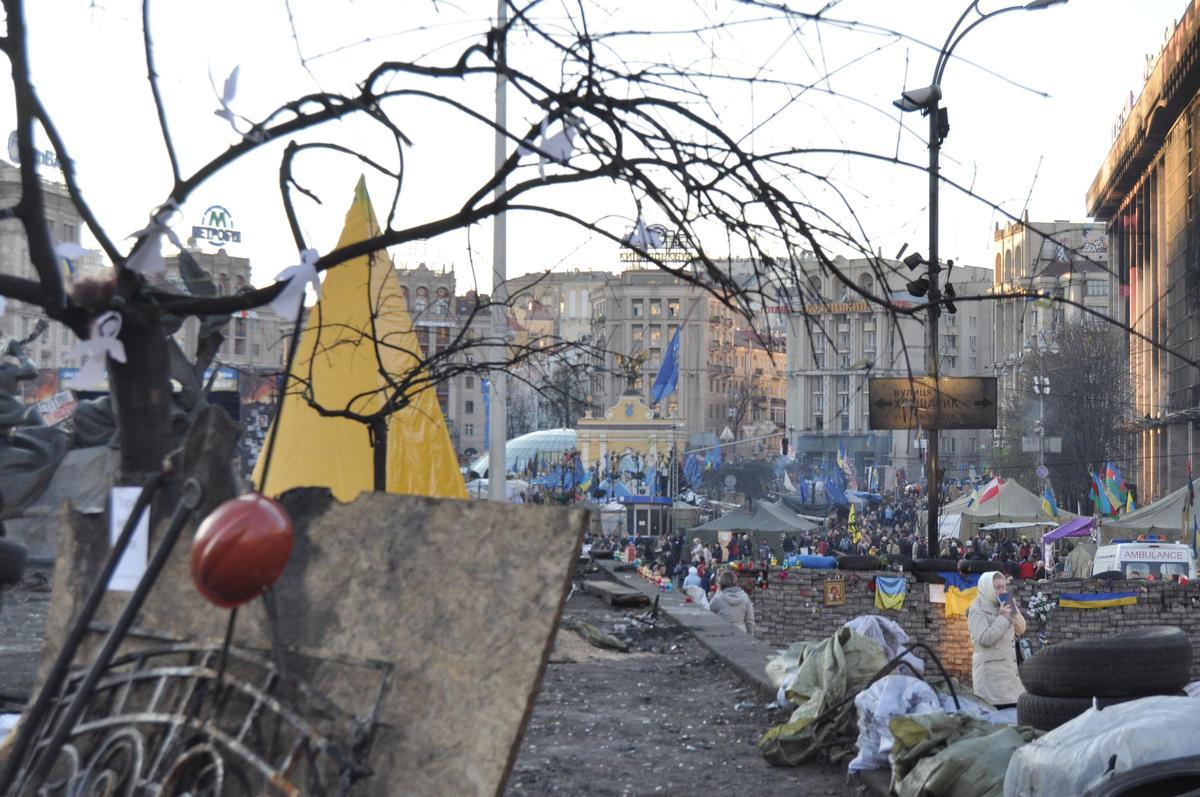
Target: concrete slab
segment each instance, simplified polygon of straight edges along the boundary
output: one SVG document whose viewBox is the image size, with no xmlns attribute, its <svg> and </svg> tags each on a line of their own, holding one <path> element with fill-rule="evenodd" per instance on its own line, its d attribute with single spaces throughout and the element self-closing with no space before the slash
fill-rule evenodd
<svg viewBox="0 0 1200 797">
<path fill-rule="evenodd" d="M 618 561 L 596 561 L 606 575 L 620 585 L 640 592 L 652 601 L 655 597 L 659 598 L 659 609 L 673 621 L 687 628 L 702 645 L 724 661 L 748 685 L 764 698 L 774 700 L 777 690 L 766 676 L 765 667 L 767 660 L 778 652 L 775 648 L 736 629 L 723 619 L 693 603 L 687 603 L 679 592 L 662 592 L 658 587 L 643 580 L 637 573 L 617 570 Z"/>
<path fill-rule="evenodd" d="M 648 605 L 650 601 L 649 597 L 642 592 L 623 585 L 607 582 L 590 581 L 583 583 L 582 588 L 585 592 L 599 597 L 612 606 L 629 606 Z"/>
<path fill-rule="evenodd" d="M 237 648 L 284 665 L 278 701 L 372 774 L 352 786 L 353 797 L 395 794 L 465 796 L 500 795 L 534 701 L 575 564 L 588 515 L 581 509 L 365 493 L 349 504 L 337 503 L 325 489 L 301 489 L 282 497 L 295 525 L 295 544 L 287 569 L 273 591 L 274 618 L 261 599 L 241 608 L 234 638 Z M 220 643 L 229 614 L 206 603 L 193 587 L 190 572 L 190 533 L 185 533 L 134 624 L 140 630 L 123 644 L 122 652 L 160 647 L 164 638 Z M 66 626 L 95 577 L 108 547 L 104 516 L 70 513 L 62 531 L 42 669 L 57 651 Z M 183 473 L 204 483 L 206 496 L 190 528 L 237 489 L 229 467 L 235 430 L 229 420 L 205 415 L 187 443 Z M 128 599 L 127 593 L 109 593 L 95 619 L 100 626 L 113 621 Z M 93 657 L 99 637 L 91 637 L 75 661 L 79 665 Z M 100 740 L 73 737 L 86 761 Z M 152 548 L 163 532 L 162 517 L 152 526 Z M 250 771 L 228 755 L 224 765 Z M 275 751 L 254 750 L 265 761 Z M 159 775 L 141 773 L 152 784 Z"/>
</svg>

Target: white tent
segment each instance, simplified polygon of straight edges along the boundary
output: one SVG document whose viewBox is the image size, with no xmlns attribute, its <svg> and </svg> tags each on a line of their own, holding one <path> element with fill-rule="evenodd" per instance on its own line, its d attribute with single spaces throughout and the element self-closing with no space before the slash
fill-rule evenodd
<svg viewBox="0 0 1200 797">
<path fill-rule="evenodd" d="M 1200 517 L 1194 505 L 1185 526 L 1184 512 L 1188 502 L 1188 490 L 1187 485 L 1148 505 L 1115 519 L 1101 519 L 1100 539 L 1103 543 L 1115 538 L 1132 537 L 1142 534 L 1162 536 L 1171 540 L 1189 542 L 1193 523 L 1200 521 Z"/>
<path fill-rule="evenodd" d="M 961 514 L 960 536 L 964 539 L 975 536 L 982 527 L 995 523 L 1028 524 L 1030 536 L 1039 540 L 1045 529 L 1051 528 L 1077 516 L 1060 509 L 1057 517 L 1053 517 L 1044 510 L 1042 498 L 1013 480 L 1009 480 L 1000 485 L 998 494 L 985 502 L 972 501 L 970 506 L 964 509 Z M 1043 527 L 1036 524 L 1050 521 L 1052 526 Z"/>
</svg>

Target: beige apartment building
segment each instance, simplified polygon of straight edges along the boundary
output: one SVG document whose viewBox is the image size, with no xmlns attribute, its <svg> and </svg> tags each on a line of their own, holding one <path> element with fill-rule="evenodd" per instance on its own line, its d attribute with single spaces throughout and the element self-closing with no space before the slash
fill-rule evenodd
<svg viewBox="0 0 1200 797">
<path fill-rule="evenodd" d="M 1114 315 L 1133 329 L 1128 338 L 1129 375 L 1132 391 L 1130 447 L 1136 462 L 1124 472 L 1126 480 L 1137 483 L 1139 503 L 1145 504 L 1186 484 L 1188 463 L 1200 450 L 1200 370 L 1188 363 L 1200 360 L 1200 199 L 1195 154 L 1200 145 L 1200 60 L 1194 56 L 1200 44 L 1200 8 L 1188 7 L 1159 52 L 1148 63 L 1148 76 L 1135 101 L 1126 104 L 1114 130 L 1114 140 L 1087 193 L 1087 211 L 1106 226 L 1111 265 L 1120 286 Z"/>
<path fill-rule="evenodd" d="M 888 483 L 901 468 L 909 482 L 921 478 L 925 431 L 873 431 L 869 425 L 868 377 L 925 375 L 927 347 L 923 313 L 918 317 L 892 313 L 848 290 L 844 283 L 810 265 L 806 284 L 791 291 L 792 300 L 771 309 L 787 320 L 787 428 L 797 459 L 811 467 L 832 466 L 842 445 L 860 474 L 867 465 L 882 466 Z M 992 374 L 992 302 L 961 301 L 955 314 L 944 312 L 939 320 L 939 372 L 946 376 L 984 376 Z M 906 284 L 914 275 L 898 261 L 858 259 L 850 261 L 840 257 L 835 260 L 838 270 L 860 288 L 877 296 L 885 296 L 902 308 L 924 301 L 908 294 Z M 989 460 L 992 438 L 991 430 L 954 430 L 940 433 L 940 456 L 948 478 L 965 478 L 972 466 L 978 466 Z M 982 267 L 954 266 L 948 275 L 959 296 L 980 296 L 992 287 L 992 272 Z"/>
<path fill-rule="evenodd" d="M 679 379 L 677 390 L 656 410 L 659 416 L 678 419 L 686 430 L 688 448 L 715 443 L 726 427 L 739 440 L 751 437 L 747 430 L 764 432 L 772 421 L 782 429 L 785 412 L 785 356 L 782 336 L 769 339 L 765 332 L 755 335 L 746 319 L 723 305 L 706 290 L 659 269 L 634 263 L 630 269 L 609 276 L 602 290 L 592 293 L 592 338 L 603 350 L 602 361 L 592 374 L 592 415 L 602 417 L 627 387 L 618 356 L 645 354 L 639 388 L 647 400 L 671 338 L 680 328 Z M 757 445 L 739 446 L 739 453 L 752 453 Z"/>
<path fill-rule="evenodd" d="M 1052 299 L 1066 299 L 1114 318 L 1120 298 L 1118 280 L 1109 265 L 1108 240 L 1103 223 L 1062 221 L 1032 222 L 1026 217 L 1023 222 L 996 226 L 994 236 L 994 284 L 992 291 L 998 298 L 993 302 L 995 323 L 994 352 L 1001 401 L 1017 388 L 1019 371 L 1025 358 L 1039 349 L 1052 346 L 1058 329 L 1065 323 L 1077 323 L 1091 316 L 1073 304 L 1054 303 Z M 1014 293 L 1031 293 L 1045 298 L 1036 300 L 998 297 Z"/>
</svg>

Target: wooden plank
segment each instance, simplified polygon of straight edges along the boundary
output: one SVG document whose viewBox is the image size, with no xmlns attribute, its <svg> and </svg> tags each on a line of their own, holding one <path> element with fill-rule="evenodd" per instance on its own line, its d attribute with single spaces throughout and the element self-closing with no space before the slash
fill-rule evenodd
<svg viewBox="0 0 1200 797">
<path fill-rule="evenodd" d="M 583 591 L 597 596 L 614 606 L 627 606 L 648 605 L 650 601 L 648 596 L 641 592 L 626 586 L 604 581 L 586 581 L 582 583 Z"/>
</svg>

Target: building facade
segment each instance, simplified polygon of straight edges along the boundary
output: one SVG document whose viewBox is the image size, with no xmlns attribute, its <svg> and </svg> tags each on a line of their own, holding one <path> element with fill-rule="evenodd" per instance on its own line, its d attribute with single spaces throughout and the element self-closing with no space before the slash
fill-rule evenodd
<svg viewBox="0 0 1200 797">
<path fill-rule="evenodd" d="M 785 352 L 782 336 L 755 335 L 744 317 L 722 304 L 706 290 L 653 266 L 629 268 L 608 278 L 602 290 L 592 293 L 592 340 L 596 342 L 598 360 L 591 376 L 591 413 L 601 418 L 627 388 L 620 357 L 645 355 L 638 392 L 648 397 L 672 337 L 680 330 L 679 377 L 677 389 L 656 411 L 660 417 L 677 419 L 686 428 L 688 448 L 714 444 L 727 426 L 736 439 L 745 439 L 749 428 L 763 429 L 763 421 L 783 421 Z M 752 445 L 738 450 L 748 454 L 756 447 Z"/>
<path fill-rule="evenodd" d="M 235 313 L 223 330 L 224 340 L 215 358 L 219 367 L 281 373 L 285 365 L 292 323 L 266 306 Z M 224 248 L 215 251 L 201 249 L 189 240 L 188 252 L 196 263 L 211 279 L 216 286 L 218 295 L 230 295 L 252 286 L 250 259 L 230 255 Z M 189 359 L 195 356 L 200 325 L 199 318 L 188 318 L 174 337 Z M 166 268 L 165 278 L 181 292 L 186 292 L 179 270 L 179 254 L 164 257 Z"/>
<path fill-rule="evenodd" d="M 1030 222 L 1027 216 L 1022 222 L 996 226 L 994 236 L 994 314 L 993 356 L 998 378 L 999 396 L 1001 403 L 1017 389 L 1022 361 L 1037 349 L 1051 346 L 1062 324 L 1091 323 L 1097 317 L 1078 306 L 1114 318 L 1120 298 L 1119 284 L 1109 264 L 1107 232 L 1101 222 Z M 1001 298 L 1015 293 L 1037 294 L 1038 299 Z M 1057 303 L 1053 299 L 1068 299 L 1072 304 Z"/>
<path fill-rule="evenodd" d="M 1188 461 L 1200 445 L 1193 430 L 1200 417 L 1200 370 L 1188 363 L 1200 361 L 1200 171 L 1197 167 L 1200 134 L 1200 3 L 1190 3 L 1153 64 L 1138 98 L 1123 111 L 1112 146 L 1087 193 L 1088 212 L 1106 224 L 1111 267 L 1120 285 L 1115 317 L 1133 329 L 1127 340 L 1132 398 L 1131 448 L 1135 458 L 1135 475 L 1125 477 L 1136 482 L 1141 503 L 1160 497 L 1186 482 Z"/>
<path fill-rule="evenodd" d="M 832 466 L 843 448 L 860 474 L 866 466 L 884 467 L 889 481 L 900 468 L 909 482 L 920 478 L 925 431 L 909 430 L 876 431 L 869 427 L 868 377 L 925 375 L 927 342 L 923 318 L 894 313 L 849 291 L 844 283 L 812 266 L 804 284 L 791 291 L 792 300 L 773 309 L 787 319 L 787 423 L 789 438 L 799 460 L 811 467 Z M 955 313 L 943 312 L 939 320 L 939 372 L 947 377 L 992 375 L 992 303 L 988 301 L 961 301 Z M 899 307 L 910 307 L 923 300 L 910 296 L 905 285 L 912 275 L 899 262 L 862 259 L 848 260 L 838 257 L 834 263 L 845 278 L 874 296 L 887 297 Z M 948 478 L 965 477 L 972 466 L 981 466 L 990 458 L 991 430 L 954 430 L 940 432 L 940 458 Z M 992 286 L 992 271 L 983 268 L 955 266 L 948 275 L 960 297 L 985 295 Z"/>
</svg>

